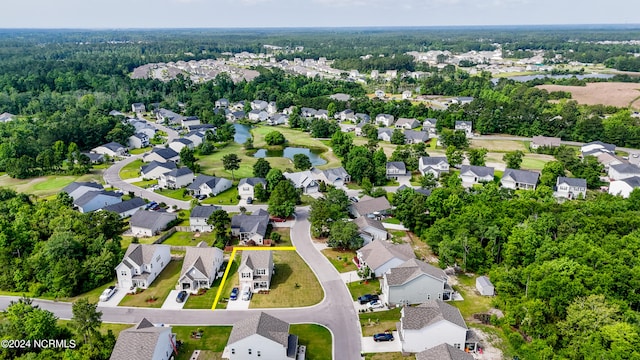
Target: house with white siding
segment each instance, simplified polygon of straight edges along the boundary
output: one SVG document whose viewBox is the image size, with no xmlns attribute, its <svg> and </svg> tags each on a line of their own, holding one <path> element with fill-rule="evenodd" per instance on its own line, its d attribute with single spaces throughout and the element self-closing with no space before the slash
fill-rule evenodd
<svg viewBox="0 0 640 360">
<path fill-rule="evenodd" d="M 216 196 L 232 187 L 232 181 L 228 179 L 223 178 L 204 175 L 200 174 L 193 181 L 187 188 L 193 195 L 201 195 Z"/>
<path fill-rule="evenodd" d="M 389 235 L 382 223 L 378 220 L 369 218 L 365 216 L 361 216 L 353 220 L 353 221 L 358 227 L 360 237 L 363 239 L 365 246 L 373 241 L 380 240 L 388 240 Z"/>
<path fill-rule="evenodd" d="M 143 155 L 143 162 L 150 162 L 154 161 L 163 163 L 171 161 L 172 162 L 179 162 L 179 153 L 169 148 L 155 147 L 152 151 Z"/>
<path fill-rule="evenodd" d="M 423 131 L 405 130 L 404 133 L 405 139 L 405 143 L 408 144 L 413 144 L 424 143 L 428 141 L 429 141 L 429 136 L 427 132 Z"/>
<path fill-rule="evenodd" d="M 389 128 L 378 128 L 378 140 L 389 142 L 391 141 L 391 138 L 393 133 L 393 129 Z"/>
<path fill-rule="evenodd" d="M 373 241 L 355 252 L 359 268 L 368 267 L 374 273 L 376 277 L 380 277 L 391 268 L 399 266 L 408 260 L 415 258 L 415 254 L 412 248 L 409 244 L 395 244 L 383 240 Z"/>
<path fill-rule="evenodd" d="M 172 327 L 163 324 L 156 326 L 144 317 L 142 320 L 133 327 L 124 330 L 120 332 L 110 357 L 110 360 L 129 360 L 133 359 L 142 360 L 168 360 L 175 357 L 174 350 L 176 347 L 176 334 L 172 333 Z"/>
<path fill-rule="evenodd" d="M 609 186 L 608 193 L 612 195 L 618 195 L 624 198 L 628 198 L 632 191 L 636 188 L 640 187 L 640 177 L 636 176 L 610 182 Z"/>
<path fill-rule="evenodd" d="M 194 149 L 195 146 L 191 140 L 184 138 L 178 138 L 169 143 L 168 147 L 174 151 L 179 154 L 182 149 L 186 147 L 190 149 Z"/>
<path fill-rule="evenodd" d="M 474 360 L 473 355 L 462 350 L 454 347 L 446 342 L 426 350 L 420 352 L 416 354 L 416 360 Z"/>
<path fill-rule="evenodd" d="M 190 246 L 186 247 L 186 251 L 183 262 L 180 275 L 177 286 L 177 290 L 184 290 L 193 294 L 197 294 L 200 289 L 209 289 L 215 280 L 224 260 L 223 251 L 216 247 L 210 247 L 202 240 L 196 247 Z"/>
<path fill-rule="evenodd" d="M 196 116 L 186 116 L 188 117 L 183 117 L 181 120 L 181 125 L 183 128 L 187 128 L 194 125 L 200 125 L 201 123 L 200 119 Z"/>
<path fill-rule="evenodd" d="M 117 213 L 121 218 L 125 218 L 131 216 L 140 209 L 146 206 L 146 202 L 142 198 L 134 197 L 134 198 L 107 206 L 101 209 L 103 211 L 109 211 Z"/>
<path fill-rule="evenodd" d="M 169 173 L 170 171 L 178 169 L 176 163 L 171 161 L 163 163 L 164 162 L 159 162 L 154 160 L 150 163 L 141 167 L 141 171 L 140 173 L 142 178 L 150 180 L 153 179 L 158 179 L 163 174 Z"/>
<path fill-rule="evenodd" d="M 249 215 L 250 214 L 242 214 L 234 215 L 231 219 L 231 232 L 232 236 L 238 237 L 241 245 L 263 245 L 266 234 L 269 221 L 269 215 L 267 211 L 263 209 L 258 209 L 258 210 Z"/>
<path fill-rule="evenodd" d="M 431 300 L 417 306 L 411 307 L 403 307 L 401 310 L 401 317 L 398 329 L 403 352 L 408 352 L 413 353 L 418 352 L 435 347 L 443 343 L 446 343 L 458 349 L 464 349 L 467 337 L 468 328 L 460 312 L 457 308 L 450 305 L 440 300 Z"/>
<path fill-rule="evenodd" d="M 289 324 L 275 317 L 262 312 L 258 312 L 253 314 L 234 324 L 226 347 L 223 353 L 231 360 L 249 360 L 258 359 L 281 360 L 289 360 L 296 359 L 298 346 L 298 336 L 289 333 Z"/>
<path fill-rule="evenodd" d="M 636 176 L 640 176 L 640 167 L 626 163 L 622 163 L 624 164 L 612 165 L 609 166 L 608 177 L 612 180 L 620 180 Z"/>
<path fill-rule="evenodd" d="M 494 180 L 494 168 L 482 166 L 462 165 L 459 175 L 462 181 L 462 185 L 467 187 L 484 182 L 490 182 Z"/>
<path fill-rule="evenodd" d="M 446 157 L 420 157 L 419 162 L 418 168 L 423 176 L 430 172 L 434 177 L 434 178 L 438 179 L 442 173 L 448 173 L 450 168 L 448 161 Z"/>
<path fill-rule="evenodd" d="M 393 125 L 395 120 L 394 116 L 389 114 L 378 114 L 375 119 L 375 123 L 378 125 L 382 125 L 386 127 L 389 127 Z"/>
<path fill-rule="evenodd" d="M 134 149 L 141 148 L 149 146 L 149 138 L 146 134 L 142 133 L 136 133 L 134 134 L 128 138 L 128 145 L 130 149 Z"/>
<path fill-rule="evenodd" d="M 254 194 L 254 190 L 256 185 L 261 184 L 264 190 L 267 186 L 266 180 L 263 178 L 252 177 L 254 178 L 244 178 L 239 181 L 238 186 L 238 193 L 241 198 L 245 200 L 249 198 L 255 198 Z"/>
<path fill-rule="evenodd" d="M 339 188 L 343 187 L 350 182 L 351 178 L 350 176 L 343 167 L 332 168 L 323 170 L 313 167 L 309 170 L 317 182 L 323 182 L 327 185 L 330 185 Z"/>
<path fill-rule="evenodd" d="M 397 129 L 403 129 L 410 130 L 416 128 L 420 126 L 420 122 L 417 120 L 413 118 L 399 118 L 395 123 L 394 127 Z"/>
<path fill-rule="evenodd" d="M 96 210 L 101 209 L 110 205 L 115 204 L 122 202 L 121 195 L 117 193 L 109 191 L 102 190 L 100 191 L 89 191 L 80 196 L 73 201 L 74 206 L 79 212 L 84 213 L 88 213 Z"/>
<path fill-rule="evenodd" d="M 594 142 L 587 143 L 581 146 L 581 155 L 584 157 L 591 155 L 592 156 L 597 156 L 604 153 L 608 153 L 614 155 L 615 153 L 616 146 L 613 144 L 604 143 L 600 141 L 592 141 Z"/>
<path fill-rule="evenodd" d="M 146 289 L 162 271 L 167 265 L 171 259 L 170 249 L 170 245 L 148 244 L 130 244 L 126 251 L 122 261 L 115 267 L 118 287 L 126 291 L 136 288 Z"/>
<path fill-rule="evenodd" d="M 213 231 L 213 225 L 208 224 L 207 221 L 213 212 L 221 208 L 217 206 L 205 205 L 196 205 L 191 211 L 189 221 L 190 219 L 190 225 L 191 231 L 196 232 L 209 232 Z"/>
<path fill-rule="evenodd" d="M 437 119 L 433 118 L 429 118 L 425 119 L 422 125 L 423 132 L 424 131 L 428 133 L 430 138 L 435 137 L 437 134 L 436 123 L 437 125 Z"/>
<path fill-rule="evenodd" d="M 401 177 L 411 176 L 411 172 L 407 172 L 406 166 L 404 162 L 394 162 L 386 162 L 386 179 L 392 179 L 397 180 Z"/>
<path fill-rule="evenodd" d="M 177 218 L 177 214 L 173 213 L 149 211 L 140 209 L 131 216 L 130 225 L 133 236 L 146 236 L 148 237 L 156 235 L 167 228 L 169 223 Z"/>
<path fill-rule="evenodd" d="M 124 156 L 127 152 L 127 148 L 124 146 L 116 142 L 111 142 L 94 148 L 91 151 L 92 153 L 106 155 L 113 157 L 118 156 Z"/>
<path fill-rule="evenodd" d="M 190 184 L 194 181 L 194 174 L 190 169 L 186 167 L 182 167 L 160 175 L 158 179 L 158 187 L 165 189 L 178 189 L 186 186 Z"/>
<path fill-rule="evenodd" d="M 559 177 L 557 179 L 555 190 L 556 190 L 555 195 L 558 197 L 569 199 L 575 199 L 580 197 L 585 198 L 587 189 L 587 184 L 586 179 L 579 178 Z"/>
<path fill-rule="evenodd" d="M 365 195 L 356 203 L 350 205 L 348 210 L 351 215 L 355 218 L 362 216 L 378 216 L 384 214 L 391 209 L 391 205 L 385 196 L 375 198 Z"/>
<path fill-rule="evenodd" d="M 460 130 L 464 132 L 466 137 L 469 138 L 473 136 L 472 126 L 472 122 L 470 121 L 456 121 L 455 124 L 455 130 Z"/>
<path fill-rule="evenodd" d="M 314 174 L 309 170 L 304 171 L 291 173 L 287 172 L 283 173 L 283 175 L 287 180 L 291 181 L 296 189 L 302 189 L 303 194 L 311 194 L 319 192 L 319 185 L 315 178 Z"/>
<path fill-rule="evenodd" d="M 238 269 L 240 289 L 249 288 L 251 292 L 255 293 L 261 290 L 269 290 L 271 280 L 274 270 L 273 256 L 272 251 L 258 251 L 244 250 L 242 254 L 241 262 Z"/>
<path fill-rule="evenodd" d="M 414 258 L 410 259 L 396 267 L 391 268 L 384 273 L 380 282 L 381 291 L 385 302 L 391 306 L 400 305 L 410 305 L 422 303 L 429 300 L 450 300 L 453 289 L 447 284 L 448 278 L 443 270 Z"/>
<path fill-rule="evenodd" d="M 535 190 L 539 177 L 539 173 L 532 171 L 506 168 L 501 179 L 501 186 L 505 188 L 517 190 L 519 189 L 530 190 Z"/>
<path fill-rule="evenodd" d="M 62 192 L 66 192 L 71 198 L 75 200 L 77 199 L 86 193 L 92 191 L 100 191 L 104 190 L 103 185 L 95 182 L 73 182 L 68 185 L 61 190 Z"/>
</svg>

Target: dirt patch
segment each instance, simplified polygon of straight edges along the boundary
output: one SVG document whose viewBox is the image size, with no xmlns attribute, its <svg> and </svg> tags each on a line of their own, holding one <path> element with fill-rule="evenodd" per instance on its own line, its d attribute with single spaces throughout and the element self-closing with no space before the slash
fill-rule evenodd
<svg viewBox="0 0 640 360">
<path fill-rule="evenodd" d="M 489 151 L 496 152 L 507 152 L 511 151 L 520 150 L 524 152 L 529 152 L 525 145 L 524 141 L 512 140 L 491 140 L 475 139 L 471 139 L 470 143 L 470 147 L 475 148 L 484 148 Z"/>
<path fill-rule="evenodd" d="M 480 360 L 494 360 L 503 358 L 503 354 L 501 350 L 496 346 L 502 341 L 497 335 L 489 334 L 477 328 L 473 328 L 473 330 L 476 335 L 480 340 L 481 344 L 482 353 L 478 352 L 473 354 L 474 358 Z"/>
<path fill-rule="evenodd" d="M 635 109 L 640 109 L 640 84 L 632 83 L 604 82 L 599 83 L 589 83 L 585 86 L 542 85 L 537 86 L 537 88 L 544 89 L 548 91 L 566 91 L 572 93 L 572 99 L 576 100 L 579 104 L 595 105 L 599 104 L 616 106 L 625 108 L 630 106 Z"/>
</svg>

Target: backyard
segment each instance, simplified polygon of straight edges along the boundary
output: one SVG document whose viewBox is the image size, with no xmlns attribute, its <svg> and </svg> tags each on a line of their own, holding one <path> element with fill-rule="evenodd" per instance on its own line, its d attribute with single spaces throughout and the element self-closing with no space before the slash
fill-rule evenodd
<svg viewBox="0 0 640 360">
<path fill-rule="evenodd" d="M 160 308 L 170 292 L 176 285 L 181 271 L 182 261 L 170 261 L 167 265 L 149 287 L 136 295 L 127 294 L 118 306 L 150 307 L 153 308 Z"/>
<path fill-rule="evenodd" d="M 375 278 L 375 279 L 355 281 L 347 284 L 348 289 L 352 296 L 352 300 L 357 300 L 361 296 L 367 294 L 378 294 L 380 291 L 380 286 L 379 279 Z"/>
<path fill-rule="evenodd" d="M 230 326 L 209 326 L 205 327 L 185 326 L 176 326 L 171 328 L 176 335 L 177 340 L 182 341 L 182 345 L 176 358 L 178 360 L 190 360 L 194 350 L 204 350 L 205 352 L 197 359 L 220 359 L 223 351 L 226 345 L 232 329 Z M 192 338 L 191 334 L 198 331 L 202 331 L 202 338 Z"/>
<path fill-rule="evenodd" d="M 166 245 L 181 246 L 195 246 L 202 241 L 205 241 L 211 247 L 215 241 L 215 234 L 212 232 L 185 232 L 177 231 L 167 238 L 162 244 Z"/>
</svg>

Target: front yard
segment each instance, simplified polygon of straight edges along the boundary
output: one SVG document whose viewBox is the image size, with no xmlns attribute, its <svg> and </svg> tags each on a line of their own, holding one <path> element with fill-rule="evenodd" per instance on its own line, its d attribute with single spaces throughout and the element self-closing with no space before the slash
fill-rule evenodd
<svg viewBox="0 0 640 360">
<path fill-rule="evenodd" d="M 385 311 L 367 312 L 359 314 L 362 331 L 363 336 L 369 336 L 389 330 L 396 330 L 396 323 L 400 321 L 400 308 L 396 308 Z"/>
<path fill-rule="evenodd" d="M 140 176 L 140 172 L 141 166 L 145 165 L 141 159 L 137 159 L 123 167 L 120 172 L 120 177 L 123 179 L 127 179 L 136 178 Z"/>
<path fill-rule="evenodd" d="M 189 195 L 185 188 L 181 188 L 177 189 L 160 189 L 156 190 L 156 193 L 172 198 L 177 200 L 188 201 L 192 200 L 194 198 L 190 195 Z"/>
<path fill-rule="evenodd" d="M 238 194 L 237 184 L 234 184 L 231 188 L 213 197 L 208 197 L 200 202 L 204 204 L 221 205 L 237 205 L 239 201 L 237 198 Z"/>
<path fill-rule="evenodd" d="M 362 280 L 348 283 L 347 286 L 352 296 L 352 300 L 356 301 L 358 297 L 367 294 L 378 294 L 380 291 L 380 284 L 378 279 Z"/>
<path fill-rule="evenodd" d="M 321 251 L 328 259 L 331 263 L 336 269 L 340 273 L 359 270 L 353 261 L 353 259 L 356 255 L 355 251 L 349 250 L 341 250 L 328 248 Z"/>
<path fill-rule="evenodd" d="M 153 308 L 160 308 L 170 292 L 175 288 L 181 271 L 182 261 L 171 261 L 148 288 L 135 295 L 127 294 L 118 306 L 150 307 Z M 156 300 L 149 301 L 154 298 Z"/>
</svg>

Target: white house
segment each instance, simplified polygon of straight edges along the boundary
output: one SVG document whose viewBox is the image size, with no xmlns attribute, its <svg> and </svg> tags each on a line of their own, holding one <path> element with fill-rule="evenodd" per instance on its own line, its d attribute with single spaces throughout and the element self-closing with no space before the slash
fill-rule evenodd
<svg viewBox="0 0 640 360">
<path fill-rule="evenodd" d="M 263 245 L 269 221 L 269 215 L 267 211 L 263 209 L 259 209 L 248 216 L 248 214 L 242 214 L 234 215 L 231 219 L 231 234 L 236 237 L 239 237 L 241 245 Z"/>
<path fill-rule="evenodd" d="M 266 101 L 260 100 L 255 100 L 250 103 L 252 110 L 266 110 L 268 106 L 268 104 Z"/>
<path fill-rule="evenodd" d="M 187 246 L 180 275 L 178 282 L 177 289 L 187 291 L 195 295 L 201 289 L 209 289 L 215 280 L 224 260 L 223 251 L 218 248 L 208 246 L 203 240 L 195 247 Z"/>
<path fill-rule="evenodd" d="M 483 182 L 488 182 L 493 181 L 494 175 L 494 168 L 490 167 L 480 166 L 462 165 L 459 175 L 462 181 L 463 186 L 467 186 L 467 187 Z"/>
<path fill-rule="evenodd" d="M 431 173 L 437 180 L 442 173 L 449 173 L 449 165 L 448 161 L 446 157 L 420 157 L 419 162 L 419 166 L 418 168 L 422 175 L 426 175 L 427 173 Z"/>
<path fill-rule="evenodd" d="M 476 278 L 476 288 L 480 294 L 480 295 L 487 296 L 491 296 L 495 295 L 495 290 L 494 286 L 491 282 L 487 276 L 480 276 Z"/>
<path fill-rule="evenodd" d="M 265 178 L 260 178 L 254 177 L 252 178 L 244 178 L 239 181 L 238 188 L 238 193 L 241 198 L 245 200 L 248 198 L 255 198 L 254 193 L 255 186 L 262 183 L 263 189 L 266 189 L 267 184 Z"/>
<path fill-rule="evenodd" d="M 242 253 L 242 258 L 238 269 L 240 289 L 249 288 L 251 292 L 258 292 L 261 290 L 268 290 L 270 287 L 271 278 L 274 270 L 273 257 L 272 251 L 260 251 L 244 250 Z"/>
<path fill-rule="evenodd" d="M 183 128 L 187 128 L 194 125 L 200 125 L 201 123 L 200 119 L 196 116 L 186 116 L 188 117 L 183 117 L 181 120 L 181 125 Z"/>
<path fill-rule="evenodd" d="M 539 177 L 539 173 L 531 171 L 525 170 L 521 170 L 506 168 L 501 179 L 501 186 L 505 188 L 516 189 L 535 190 Z"/>
<path fill-rule="evenodd" d="M 418 352 L 435 347 L 443 343 L 446 343 L 458 349 L 463 349 L 466 343 L 467 331 L 467 326 L 459 310 L 456 308 L 440 300 L 431 300 L 414 307 L 402 307 L 400 323 L 398 330 L 401 342 L 403 352 Z"/>
<path fill-rule="evenodd" d="M 92 153 L 107 155 L 112 157 L 119 156 L 124 156 L 127 152 L 127 147 L 115 142 L 111 142 L 106 144 L 96 147 L 91 150 Z"/>
<path fill-rule="evenodd" d="M 250 360 L 254 359 L 287 360 L 295 359 L 297 355 L 298 341 L 297 336 L 289 333 L 289 324 L 277 318 L 262 312 L 258 312 L 253 314 L 234 324 L 226 347 L 224 353 L 229 355 L 229 360 Z"/>
<path fill-rule="evenodd" d="M 436 127 L 437 121 L 437 119 L 433 118 L 428 118 L 424 120 L 422 128 L 423 130 L 424 131 L 428 133 L 430 138 L 436 136 L 437 131 Z"/>
<path fill-rule="evenodd" d="M 142 133 L 135 133 L 135 134 L 129 137 L 128 140 L 128 145 L 130 149 L 141 148 L 148 146 L 149 146 L 149 138 L 146 134 Z"/>
<path fill-rule="evenodd" d="M 640 176 L 640 167 L 630 164 L 626 164 L 611 165 L 609 166 L 608 177 L 612 180 L 621 180 L 627 178 L 636 176 Z"/>
<path fill-rule="evenodd" d="M 393 129 L 389 128 L 378 128 L 378 135 L 377 139 L 383 141 L 390 142 L 393 133 Z"/>
<path fill-rule="evenodd" d="M 309 170 L 314 177 L 317 182 L 323 182 L 327 185 L 331 185 L 335 187 L 340 188 L 344 187 L 351 180 L 350 176 L 343 167 L 334 168 L 321 170 L 314 167 Z"/>
<path fill-rule="evenodd" d="M 355 252 L 359 268 L 368 267 L 374 273 L 376 277 L 380 277 L 391 268 L 399 266 L 408 260 L 416 258 L 412 248 L 409 244 L 393 244 L 387 241 L 379 240 L 381 241 L 373 241 Z"/>
<path fill-rule="evenodd" d="M 137 114 L 140 114 L 146 112 L 146 108 L 144 103 L 133 103 L 131 106 L 133 112 Z"/>
<path fill-rule="evenodd" d="M 186 186 L 190 184 L 194 181 L 194 174 L 190 169 L 186 167 L 182 167 L 160 175 L 158 179 L 158 187 L 166 189 L 178 189 Z"/>
<path fill-rule="evenodd" d="M 385 92 L 381 90 L 377 89 L 374 93 L 375 96 L 381 99 L 383 99 L 385 96 Z"/>
<path fill-rule="evenodd" d="M 173 150 L 174 151 L 179 154 L 182 149 L 186 147 L 190 149 L 194 149 L 194 145 L 192 141 L 188 139 L 184 138 L 179 138 L 172 141 L 172 142 L 168 144 L 168 148 Z"/>
<path fill-rule="evenodd" d="M 213 225 L 208 224 L 207 221 L 213 212 L 221 208 L 217 206 L 207 206 L 197 205 L 191 210 L 190 217 L 190 225 L 191 231 L 198 232 L 211 232 L 213 229 Z"/>
<path fill-rule="evenodd" d="M 229 107 L 229 100 L 225 98 L 221 98 L 221 99 L 216 100 L 214 104 L 216 108 L 225 108 Z"/>
<path fill-rule="evenodd" d="M 120 332 L 110 357 L 110 360 L 129 360 L 133 359 L 142 360 L 168 360 L 174 358 L 174 349 L 176 349 L 176 334 L 172 333 L 172 328 L 166 325 L 156 326 L 152 324 L 148 319 L 144 318 L 133 327 L 124 330 Z"/>
<path fill-rule="evenodd" d="M 378 240 L 387 240 L 388 236 L 388 233 L 381 222 L 378 220 L 372 219 L 365 216 L 361 216 L 352 221 L 358 226 L 358 228 L 360 237 L 364 240 L 364 245 L 366 245 L 373 241 Z"/>
<path fill-rule="evenodd" d="M 581 146 L 581 153 L 583 157 L 591 155 L 592 156 L 597 156 L 603 153 L 608 153 L 614 155 L 615 153 L 616 146 L 613 144 L 604 143 L 600 141 L 594 141 Z"/>
<path fill-rule="evenodd" d="M 86 193 L 92 191 L 100 191 L 105 190 L 101 184 L 93 182 L 73 182 L 65 187 L 60 191 L 65 192 L 71 197 L 74 201 Z"/>
<path fill-rule="evenodd" d="M 386 127 L 389 127 L 394 124 L 394 116 L 389 114 L 378 114 L 375 119 L 375 123 L 379 125 L 382 125 Z"/>
<path fill-rule="evenodd" d="M 146 244 L 130 244 L 120 264 L 116 266 L 117 283 L 118 287 L 126 291 L 136 288 L 146 289 L 162 271 L 167 265 L 171 259 L 170 249 L 170 245 Z"/>
<path fill-rule="evenodd" d="M 426 350 L 417 353 L 415 359 L 418 360 L 474 360 L 473 355 L 462 350 L 454 347 L 446 342 Z"/>
<path fill-rule="evenodd" d="M 139 210 L 133 214 L 130 220 L 131 233 L 135 236 L 154 236 L 167 227 L 169 223 L 177 218 L 177 214 L 174 213 L 158 212 L 143 210 Z"/>
<path fill-rule="evenodd" d="M 88 213 L 105 207 L 114 204 L 122 202 L 121 194 L 109 191 L 102 190 L 100 191 L 89 191 L 80 196 L 73 201 L 74 206 L 82 213 Z"/>
<path fill-rule="evenodd" d="M 150 162 L 155 161 L 163 163 L 171 161 L 172 162 L 179 162 L 179 153 L 169 148 L 159 148 L 157 147 L 152 149 L 151 153 L 146 153 L 143 157 L 143 162 Z"/>
<path fill-rule="evenodd" d="M 275 114 L 278 110 L 278 109 L 277 105 L 275 101 L 272 101 L 268 103 L 266 110 L 269 114 Z"/>
<path fill-rule="evenodd" d="M 154 160 L 150 163 L 146 165 L 141 167 L 141 177 L 144 179 L 158 179 L 161 175 L 177 169 L 176 163 L 171 161 L 167 162 L 159 162 Z"/>
<path fill-rule="evenodd" d="M 623 159 L 622 159 L 615 155 L 610 153 L 605 152 L 600 154 L 596 156 L 598 162 L 604 166 L 604 170 L 608 173 L 610 166 L 615 165 L 623 164 L 624 163 Z M 638 164 L 633 164 L 636 165 Z"/>
<path fill-rule="evenodd" d="M 205 133 L 204 131 L 194 130 L 184 135 L 184 138 L 190 140 L 192 143 L 194 147 L 201 145 L 205 138 Z"/>
<path fill-rule="evenodd" d="M 635 176 L 633 177 L 627 178 L 620 180 L 612 181 L 609 186 L 609 191 L 608 189 L 609 194 L 622 196 L 624 198 L 628 198 L 631 192 L 636 188 L 640 187 L 640 177 Z"/>
<path fill-rule="evenodd" d="M 448 278 L 443 270 L 416 259 L 410 259 L 398 266 L 391 268 L 383 274 L 380 283 L 381 290 L 385 302 L 390 305 L 409 305 L 422 303 L 429 300 L 449 300 L 451 297 L 452 289 L 447 283 Z"/>
<path fill-rule="evenodd" d="M 172 111 L 162 108 L 161 108 L 156 111 L 156 119 L 158 123 L 162 123 L 175 124 L 181 123 L 183 116 L 176 113 Z"/>
<path fill-rule="evenodd" d="M 283 114 L 273 114 L 266 122 L 266 124 L 272 126 L 286 124 L 288 123 L 288 116 Z"/>
<path fill-rule="evenodd" d="M 259 122 L 267 120 L 269 116 L 268 112 L 264 110 L 251 110 L 248 114 L 248 119 L 255 122 Z"/>
<path fill-rule="evenodd" d="M 412 98 L 412 92 L 407 90 L 408 91 L 403 91 L 402 94 L 402 100 L 408 100 Z"/>
<path fill-rule="evenodd" d="M 472 127 L 472 122 L 470 121 L 456 121 L 455 124 L 455 130 L 459 130 L 464 131 L 467 138 L 471 137 L 473 136 Z"/>
<path fill-rule="evenodd" d="M 570 199 L 575 199 L 581 196 L 583 199 L 586 195 L 587 185 L 586 179 L 562 177 L 558 177 L 556 184 L 556 196 L 565 198 Z"/>
<path fill-rule="evenodd" d="M 420 126 L 420 122 L 413 118 L 399 118 L 396 122 L 394 126 L 398 129 L 403 129 L 410 130 Z"/>
<path fill-rule="evenodd" d="M 426 131 L 405 130 L 404 133 L 405 139 L 405 143 L 408 144 L 413 144 L 424 143 L 428 141 L 429 141 L 429 135 Z"/>
<path fill-rule="evenodd" d="M 412 174 L 410 172 L 408 173 L 404 162 L 386 162 L 386 179 L 392 179 L 397 180 L 401 177 L 405 177 Z"/>
<path fill-rule="evenodd" d="M 191 184 L 186 188 L 190 191 L 195 195 L 201 195 L 216 196 L 221 193 L 229 189 L 232 185 L 232 181 L 228 179 L 223 178 L 204 175 L 201 174 L 197 176 Z"/>
<path fill-rule="evenodd" d="M 109 211 L 117 213 L 121 218 L 125 218 L 131 216 L 140 209 L 144 207 L 146 203 L 142 198 L 134 197 L 134 198 L 107 206 L 101 209 L 103 211 Z"/>
<path fill-rule="evenodd" d="M 308 194 L 317 193 L 319 188 L 318 182 L 315 180 L 315 176 L 308 170 L 304 171 L 291 173 L 286 172 L 282 175 L 290 181 L 291 181 L 296 189 L 302 189 L 304 194 Z"/>
</svg>

